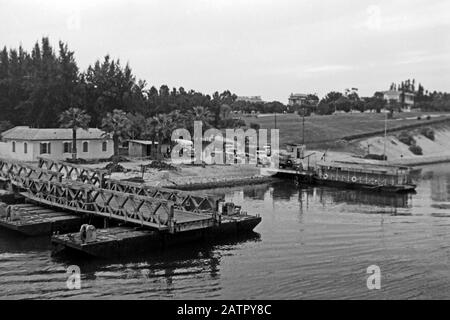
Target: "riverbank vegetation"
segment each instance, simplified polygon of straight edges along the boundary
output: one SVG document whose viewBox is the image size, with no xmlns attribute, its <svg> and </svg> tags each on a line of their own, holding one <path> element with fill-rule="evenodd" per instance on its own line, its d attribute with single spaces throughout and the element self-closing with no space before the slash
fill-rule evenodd
<svg viewBox="0 0 450 320">
<path fill-rule="evenodd" d="M 59 121 L 62 114 L 71 109 L 83 110 L 89 120 L 87 126 L 103 128 L 113 133 L 115 140 L 115 150 L 120 138 L 153 139 L 161 142 L 170 138 L 171 131 L 178 127 L 185 127 L 192 131 L 194 120 L 202 121 L 204 130 L 210 127 L 221 128 L 249 127 L 256 128 L 270 128 L 272 121 L 269 117 L 254 118 L 250 121 L 244 121 L 247 114 L 291 113 L 296 112 L 300 114 L 313 105 L 318 104 L 316 113 L 322 117 L 315 116 L 309 117 L 305 120 L 305 141 L 309 142 L 339 139 L 348 135 L 361 134 L 382 128 L 384 116 L 377 113 L 387 106 L 381 93 L 375 93 L 373 97 L 360 98 L 356 92 L 331 92 L 321 99 L 314 95 L 310 96 L 305 106 L 289 106 L 277 101 L 254 103 L 237 99 L 237 95 L 228 90 L 207 94 L 181 87 L 172 89 L 167 85 L 163 85 L 158 88 L 150 85 L 144 80 L 136 78 L 130 66 L 108 56 L 94 62 L 84 70 L 80 70 L 76 61 L 74 52 L 70 50 L 67 44 L 61 41 L 56 48 L 52 47 L 48 38 L 44 38 L 29 51 L 22 47 L 0 50 L 0 133 L 16 125 L 27 125 L 40 128 L 61 126 L 72 127 L 65 121 Z M 450 97 L 447 93 L 429 92 L 419 85 L 418 94 L 418 101 L 424 109 L 450 111 Z M 296 115 L 287 115 L 286 118 L 280 115 L 278 128 L 282 128 L 282 143 L 299 142 L 301 119 Z M 399 115 L 393 125 L 403 125 L 417 121 Z M 373 113 L 350 114 L 350 112 L 372 110 Z M 329 115 L 337 111 L 349 112 L 343 115 Z"/>
<path fill-rule="evenodd" d="M 148 86 L 145 80 L 136 79 L 130 66 L 108 56 L 91 64 L 86 70 L 81 71 L 76 63 L 74 51 L 70 51 L 67 44 L 60 42 L 57 49 L 52 47 L 48 38 L 43 38 L 41 42 L 35 44 L 30 53 L 21 47 L 14 49 L 3 48 L 0 52 L 0 127 L 3 131 L 14 125 L 28 125 L 34 127 L 59 127 L 58 116 L 68 109 L 77 108 L 85 111 L 90 117 L 89 126 L 94 127 L 101 127 L 105 117 L 116 110 L 121 110 L 130 116 L 131 120 L 147 119 L 163 114 L 173 117 L 178 113 L 186 118 L 192 115 L 198 118 L 207 117 L 212 127 L 230 126 L 231 105 L 236 101 L 237 96 L 229 91 L 215 92 L 210 96 L 193 90 L 188 91 L 183 88 L 169 88 L 166 84 L 158 88 Z M 241 105 L 246 102 L 238 102 Z M 279 107 L 275 104 L 274 109 Z M 200 106 L 202 111 L 199 115 Z"/>
<path fill-rule="evenodd" d="M 354 140 L 366 137 L 375 136 L 384 136 L 385 115 L 376 113 L 340 113 L 338 114 L 322 116 L 315 115 L 304 118 L 304 130 L 303 127 L 303 118 L 297 115 L 279 114 L 275 117 L 274 115 L 257 116 L 249 116 L 242 118 L 249 123 L 253 123 L 261 128 L 271 129 L 276 128 L 280 129 L 280 146 L 290 143 L 300 143 L 305 142 L 309 148 L 333 149 L 337 150 L 346 149 L 346 141 Z M 388 132 L 422 127 L 429 128 L 443 122 L 450 121 L 450 115 L 442 113 L 434 113 L 412 112 L 395 114 L 394 119 L 388 119 L 386 123 Z M 432 115 L 431 119 L 426 121 L 426 115 Z M 421 116 L 421 120 L 417 120 L 418 116 Z M 303 131 L 305 136 L 303 139 Z"/>
</svg>

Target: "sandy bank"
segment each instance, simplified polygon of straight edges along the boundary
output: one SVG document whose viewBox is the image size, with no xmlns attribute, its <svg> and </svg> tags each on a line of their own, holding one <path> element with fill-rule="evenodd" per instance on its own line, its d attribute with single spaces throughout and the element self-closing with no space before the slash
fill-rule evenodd
<svg viewBox="0 0 450 320">
<path fill-rule="evenodd" d="M 110 178 L 119 180 L 143 177 L 145 185 L 180 189 L 185 190 L 193 190 L 223 187 L 229 187 L 241 185 L 249 185 L 263 183 L 274 180 L 275 178 L 261 175 L 259 168 L 252 165 L 245 164 L 229 165 L 208 165 L 204 167 L 200 166 L 186 165 L 176 165 L 177 170 L 166 170 L 148 169 L 143 175 L 140 171 L 140 165 L 149 163 L 147 161 L 136 161 L 132 162 L 124 162 L 120 164 L 129 171 L 118 173 L 112 173 Z"/>
<path fill-rule="evenodd" d="M 398 134 L 388 134 L 386 141 L 386 153 L 389 161 L 395 164 L 412 166 L 416 166 L 450 161 L 450 126 L 446 125 L 440 125 L 442 126 L 433 127 L 435 134 L 435 139 L 431 140 L 420 133 L 420 130 L 412 130 L 408 132 L 416 139 L 416 144 L 422 148 L 423 155 L 416 155 L 409 150 L 409 146 L 399 141 Z M 383 154 L 384 146 L 384 137 L 382 136 L 373 137 L 359 140 L 354 143 L 359 149 L 359 154 L 361 155 L 366 154 L 369 149 L 371 154 Z"/>
</svg>

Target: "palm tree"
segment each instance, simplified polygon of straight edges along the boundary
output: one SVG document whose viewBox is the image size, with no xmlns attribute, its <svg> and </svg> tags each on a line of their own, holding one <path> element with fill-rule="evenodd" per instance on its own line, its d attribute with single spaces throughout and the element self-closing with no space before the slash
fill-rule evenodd
<svg viewBox="0 0 450 320">
<path fill-rule="evenodd" d="M 114 109 L 112 113 L 108 112 L 106 116 L 102 120 L 102 129 L 106 132 L 112 134 L 114 147 L 114 156 L 117 156 L 119 153 L 119 143 L 120 139 L 129 137 L 130 130 L 132 125 L 132 123 L 126 113 L 122 110 L 118 109 Z"/>
<path fill-rule="evenodd" d="M 230 118 L 232 109 L 231 108 L 230 106 L 226 104 L 222 104 L 220 108 L 220 120 L 226 120 Z"/>
<path fill-rule="evenodd" d="M 172 114 L 159 114 L 151 118 L 147 119 L 147 127 L 145 135 L 150 137 L 158 142 L 158 155 L 161 155 L 161 145 L 165 142 L 170 141 L 173 130 L 177 127 L 176 123 L 172 117 Z"/>
<path fill-rule="evenodd" d="M 133 139 L 137 139 L 141 137 L 145 130 L 146 124 L 146 118 L 140 113 L 136 113 L 134 114 L 130 113 L 127 115 L 131 123 L 131 126 L 129 136 Z"/>
<path fill-rule="evenodd" d="M 214 119 L 214 118 L 210 111 L 202 106 L 197 106 L 192 108 L 188 115 L 188 121 L 187 126 L 192 135 L 193 134 L 194 122 L 195 121 L 201 121 L 203 125 L 203 130 L 205 130 L 211 127 L 211 123 Z"/>
<path fill-rule="evenodd" d="M 186 114 L 182 113 L 178 110 L 175 110 L 169 113 L 169 117 L 170 117 L 174 127 L 177 128 L 185 128 L 188 120 L 189 120 L 189 118 Z"/>
<path fill-rule="evenodd" d="M 64 128 L 72 128 L 72 160 L 76 161 L 77 157 L 77 130 L 79 129 L 88 130 L 91 118 L 85 111 L 78 108 L 70 108 L 62 113 L 59 117 L 60 126 Z"/>
</svg>

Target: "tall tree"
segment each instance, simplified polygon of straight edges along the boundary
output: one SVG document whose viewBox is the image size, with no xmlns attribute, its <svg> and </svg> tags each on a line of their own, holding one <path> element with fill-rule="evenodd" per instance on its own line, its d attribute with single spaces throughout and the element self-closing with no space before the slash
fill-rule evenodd
<svg viewBox="0 0 450 320">
<path fill-rule="evenodd" d="M 141 113 L 137 113 L 133 114 L 134 113 L 130 113 L 127 115 L 131 123 L 129 135 L 132 139 L 142 138 L 143 135 L 146 129 L 146 118 Z"/>
<path fill-rule="evenodd" d="M 111 113 L 115 109 L 121 109 L 127 112 L 143 112 L 145 108 L 143 90 L 145 86 L 145 82 L 137 82 L 128 64 L 124 67 L 122 67 L 119 60 L 112 60 L 108 54 L 102 62 L 96 61 L 94 65 L 88 67 L 87 71 L 83 74 L 84 84 L 86 92 L 86 107 L 88 111 L 92 116 L 94 125 L 100 125 L 102 119 L 108 112 Z"/>
<path fill-rule="evenodd" d="M 60 125 L 64 128 L 72 128 L 72 160 L 76 161 L 77 157 L 77 129 L 89 130 L 89 124 L 91 117 L 84 111 L 78 108 L 70 108 L 62 113 L 59 118 Z"/>
<path fill-rule="evenodd" d="M 102 120 L 102 129 L 106 132 L 112 135 L 113 139 L 114 149 L 114 155 L 117 156 L 119 155 L 119 144 L 121 139 L 125 139 L 129 137 L 130 130 L 132 123 L 126 113 L 122 110 L 118 109 L 114 109 L 113 112 L 108 112 Z"/>
<path fill-rule="evenodd" d="M 333 92 L 329 92 L 321 101 L 321 102 L 325 103 L 321 105 L 323 106 L 327 105 L 332 109 L 330 110 L 336 111 L 339 103 L 337 103 L 338 100 L 343 97 L 343 94 L 339 92 L 331 91 Z M 342 98 L 341 100 L 338 102 L 342 102 Z M 323 109 L 325 109 L 324 106 Z"/>
<path fill-rule="evenodd" d="M 166 142 L 170 142 L 171 136 L 174 129 L 176 129 L 176 124 L 171 116 L 167 114 L 160 114 L 148 119 L 148 123 L 147 127 L 146 136 L 151 137 L 153 140 L 158 142 L 158 155 L 162 154 L 161 150 L 162 144 Z"/>
<path fill-rule="evenodd" d="M 188 114 L 187 128 L 193 135 L 194 126 L 194 122 L 196 121 L 200 121 L 202 122 L 203 130 L 205 130 L 211 127 L 211 125 L 215 120 L 215 118 L 208 109 L 202 106 L 195 106 L 197 107 L 192 108 L 190 112 Z"/>
</svg>

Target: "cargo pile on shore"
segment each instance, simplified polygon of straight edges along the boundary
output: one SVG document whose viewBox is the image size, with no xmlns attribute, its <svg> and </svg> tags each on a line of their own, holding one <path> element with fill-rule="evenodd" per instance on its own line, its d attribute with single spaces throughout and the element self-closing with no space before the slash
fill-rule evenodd
<svg viewBox="0 0 450 320">
<path fill-rule="evenodd" d="M 111 178 L 117 180 L 130 180 L 139 178 L 144 184 L 151 186 L 173 188 L 185 190 L 195 190 L 256 184 L 272 181 L 276 178 L 261 175 L 260 168 L 253 165 L 246 164 L 226 165 L 210 165 L 200 166 L 181 164 L 174 165 L 170 164 L 164 166 L 148 166 L 148 161 L 130 161 L 119 163 L 125 169 L 120 172 L 111 172 Z M 142 166 L 146 169 L 142 173 Z"/>
<path fill-rule="evenodd" d="M 182 190 L 197 190 L 214 188 L 231 187 L 243 185 L 251 185 L 273 181 L 276 178 L 258 175 L 247 177 L 244 178 L 238 176 L 230 177 L 222 177 L 218 178 L 214 177 L 201 177 L 198 179 L 191 179 L 183 181 L 177 184 L 162 184 L 160 185 L 170 188 L 174 188 Z"/>
</svg>

